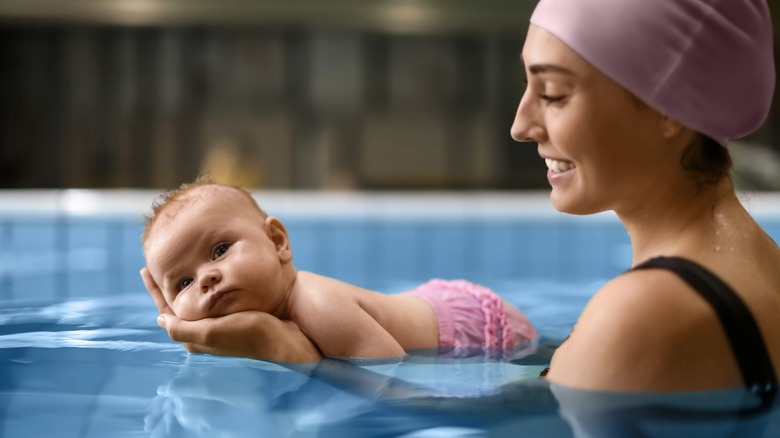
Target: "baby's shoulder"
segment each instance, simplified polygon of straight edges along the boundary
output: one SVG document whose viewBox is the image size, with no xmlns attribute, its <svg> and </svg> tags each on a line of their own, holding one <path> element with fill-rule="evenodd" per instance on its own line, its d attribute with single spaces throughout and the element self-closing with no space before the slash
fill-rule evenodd
<svg viewBox="0 0 780 438">
<path fill-rule="evenodd" d="M 294 315 L 309 317 L 313 314 L 331 314 L 357 303 L 355 296 L 354 286 L 348 284 L 332 278 L 309 272 L 302 271 L 298 273 L 290 301 Z"/>
</svg>

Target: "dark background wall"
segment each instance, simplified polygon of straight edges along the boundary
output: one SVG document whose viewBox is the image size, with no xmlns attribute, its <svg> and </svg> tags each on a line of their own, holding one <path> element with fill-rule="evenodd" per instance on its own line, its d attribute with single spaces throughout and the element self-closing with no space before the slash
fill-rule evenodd
<svg viewBox="0 0 780 438">
<path fill-rule="evenodd" d="M 533 2 L 501 1 L 468 2 L 459 0 L 403 1 L 330 0 L 326 1 L 74 0 L 70 1 L 4 0 L 0 10 L 0 188 L 121 187 L 173 187 L 208 169 L 218 178 L 249 187 L 266 188 L 492 189 L 537 188 L 547 186 L 543 166 L 532 145 L 513 143 L 508 133 L 523 86 L 519 55 Z M 779 151 L 778 114 L 776 110 L 764 128 L 748 140 L 761 150 Z"/>
</svg>

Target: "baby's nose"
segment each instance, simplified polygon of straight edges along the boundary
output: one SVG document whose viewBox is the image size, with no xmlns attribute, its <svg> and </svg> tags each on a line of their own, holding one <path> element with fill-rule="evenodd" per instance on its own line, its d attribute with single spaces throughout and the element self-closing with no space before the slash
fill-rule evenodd
<svg viewBox="0 0 780 438">
<path fill-rule="evenodd" d="M 217 270 L 210 270 L 201 276 L 200 284 L 200 288 L 203 293 L 207 292 L 216 284 L 220 282 L 222 277 L 220 272 Z"/>
</svg>

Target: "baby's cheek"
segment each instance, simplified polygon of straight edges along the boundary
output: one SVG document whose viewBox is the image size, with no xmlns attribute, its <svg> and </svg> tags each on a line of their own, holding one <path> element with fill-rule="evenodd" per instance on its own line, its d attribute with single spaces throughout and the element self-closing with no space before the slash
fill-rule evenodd
<svg viewBox="0 0 780 438">
<path fill-rule="evenodd" d="M 176 297 L 175 301 L 171 307 L 175 314 L 175 315 L 184 320 L 191 321 L 202 319 L 210 316 L 206 313 L 206 309 L 198 302 L 197 298 L 185 292 Z"/>
</svg>

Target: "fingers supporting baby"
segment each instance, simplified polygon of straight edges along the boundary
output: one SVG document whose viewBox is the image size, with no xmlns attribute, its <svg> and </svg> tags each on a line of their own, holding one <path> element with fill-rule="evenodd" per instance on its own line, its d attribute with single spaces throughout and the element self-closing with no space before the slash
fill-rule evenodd
<svg viewBox="0 0 780 438">
<path fill-rule="evenodd" d="M 186 350 L 191 353 L 202 353 L 218 355 L 228 355 L 214 348 L 209 348 L 208 346 L 193 342 L 193 340 L 201 342 L 205 342 L 205 338 L 199 328 L 199 326 L 204 325 L 208 326 L 207 322 L 203 325 L 202 321 L 192 322 L 182 320 L 175 316 L 170 314 L 160 314 L 157 320 L 158 325 L 167 331 L 171 340 L 182 343 Z"/>
<path fill-rule="evenodd" d="M 185 321 L 173 315 L 162 314 L 157 323 L 167 330 L 171 339 L 183 343 L 189 352 L 244 357 L 282 362 L 300 363 L 320 360 L 322 356 L 317 348 L 300 330 L 296 324 L 290 321 L 282 321 L 266 313 L 251 311 L 244 311 L 217 318 L 208 318 L 196 321 Z"/>
<path fill-rule="evenodd" d="M 144 267 L 140 271 L 141 278 L 147 291 L 150 295 L 161 314 L 168 314 L 173 315 L 173 312 L 165 300 L 161 290 L 152 277 L 148 268 Z"/>
</svg>

